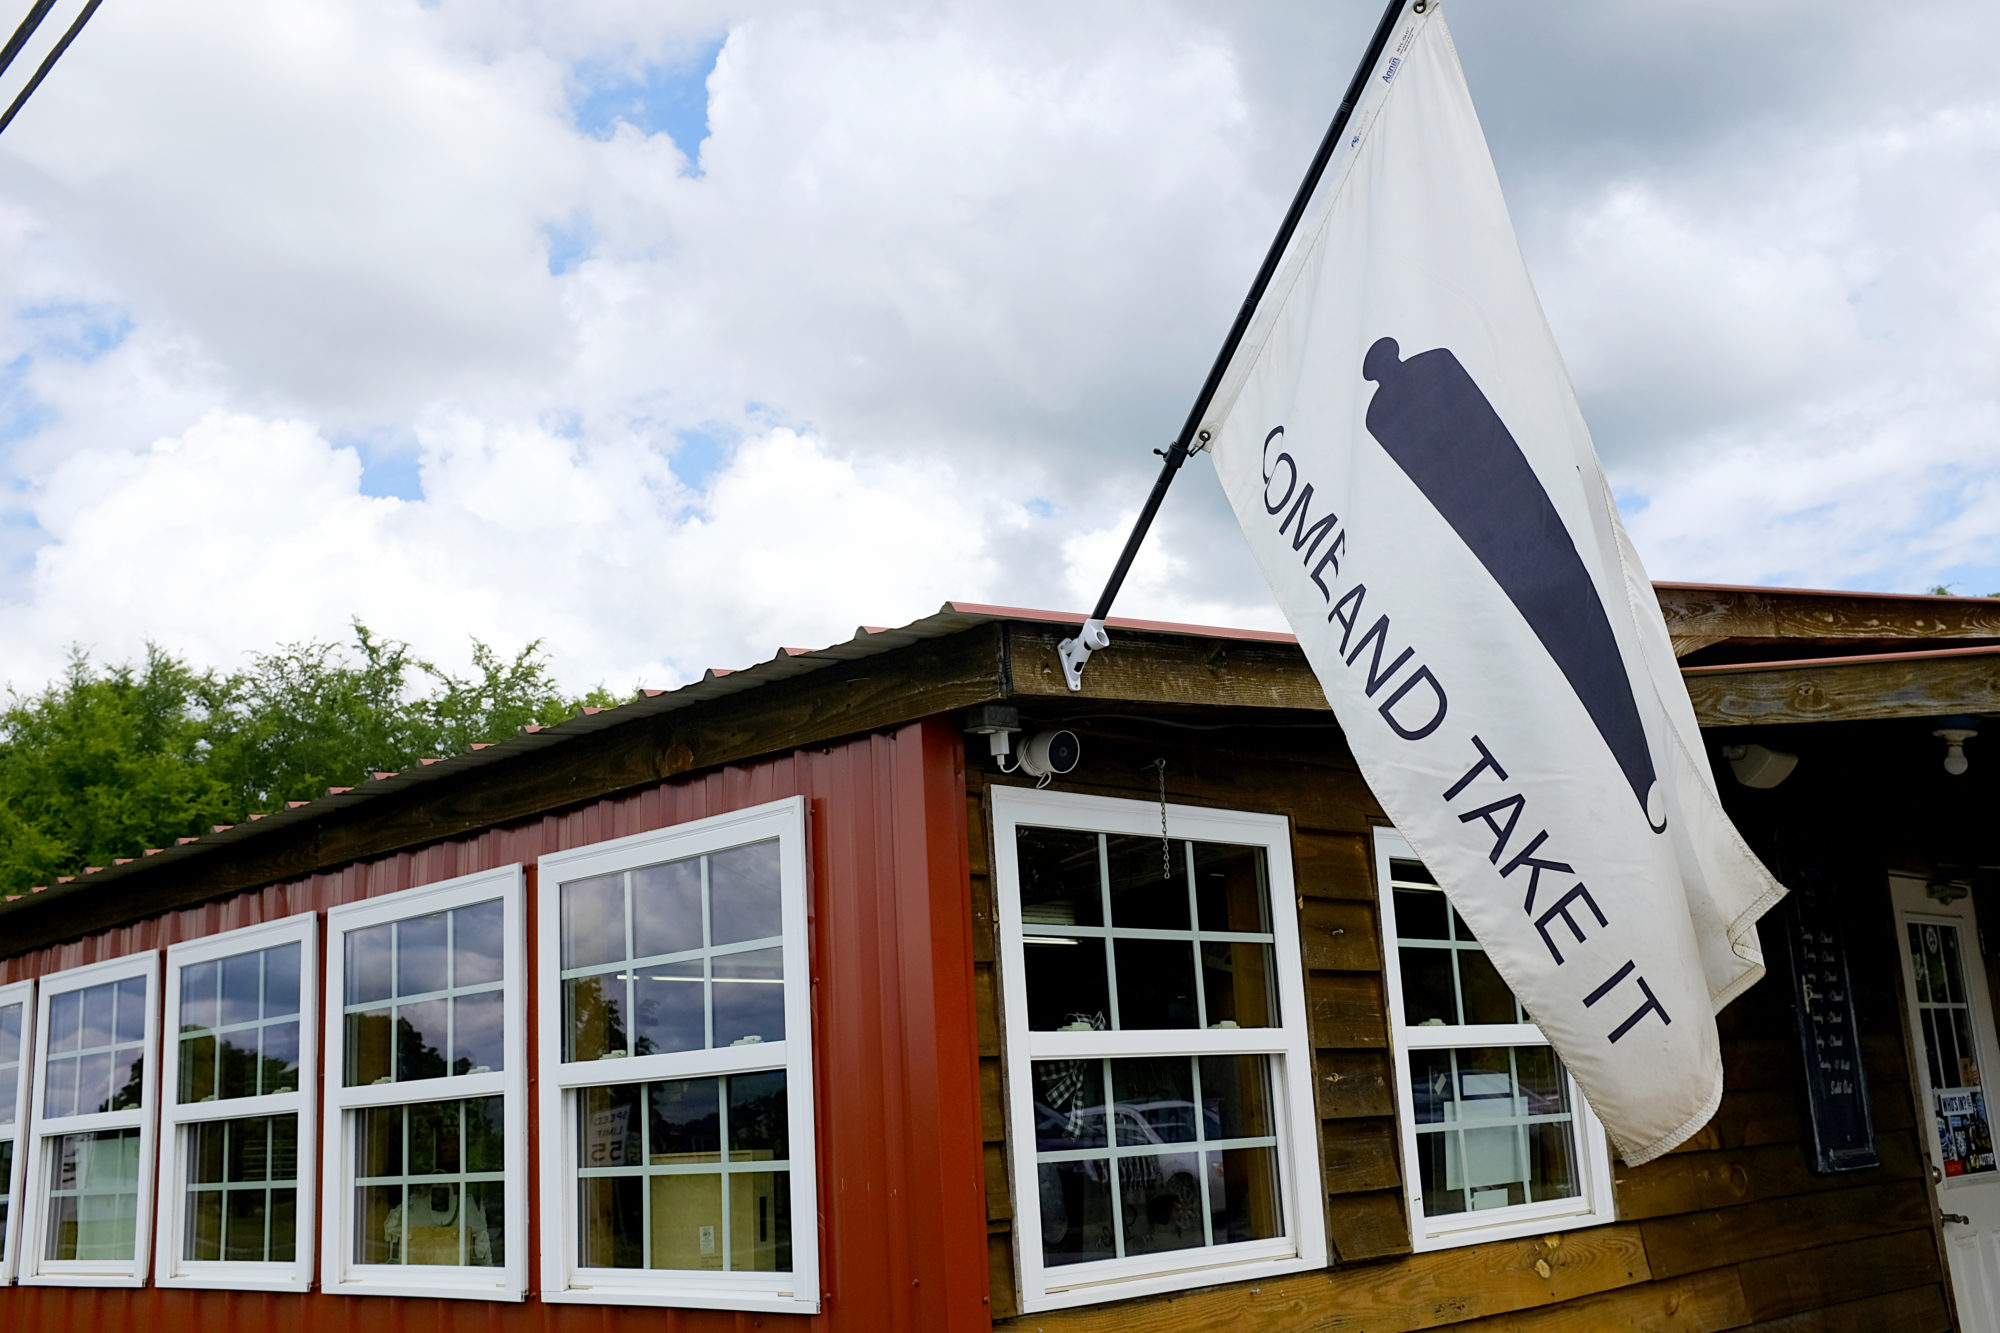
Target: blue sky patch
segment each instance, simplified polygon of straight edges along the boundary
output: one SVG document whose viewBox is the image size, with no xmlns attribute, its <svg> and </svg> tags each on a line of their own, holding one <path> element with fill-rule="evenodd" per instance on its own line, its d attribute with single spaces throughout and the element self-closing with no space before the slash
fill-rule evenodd
<svg viewBox="0 0 2000 1333">
<path fill-rule="evenodd" d="M 576 70 L 578 93 L 572 102 L 576 126 L 596 139 L 608 139 L 622 121 L 648 135 L 666 133 L 690 161 L 689 174 L 701 175 L 697 161 L 701 144 L 709 134 L 707 81 L 726 38 L 719 36 L 704 44 L 685 60 L 668 64 L 648 62 L 636 71 L 584 65 Z"/>
<path fill-rule="evenodd" d="M 122 307 L 106 302 L 55 302 L 19 308 L 17 318 L 29 335 L 36 354 L 89 364 L 123 343 L 133 330 L 132 319 Z"/>
<path fill-rule="evenodd" d="M 570 272 L 583 260 L 589 257 L 595 241 L 594 232 L 587 215 L 578 218 L 565 228 L 547 227 L 543 229 L 547 244 L 547 269 L 551 276 L 561 276 Z"/>
<path fill-rule="evenodd" d="M 1024 507 L 1032 515 L 1038 518 L 1047 519 L 1053 517 L 1054 510 L 1050 501 L 1042 497 L 1034 497 L 1027 501 Z"/>
<path fill-rule="evenodd" d="M 33 360 L 30 355 L 23 354 L 0 367 L 0 444 L 27 438 L 35 434 L 53 418 L 50 410 L 33 395 L 25 382 Z"/>
<path fill-rule="evenodd" d="M 672 456 L 671 468 L 682 484 L 695 491 L 705 490 L 709 482 L 726 462 L 737 440 L 736 432 L 717 423 L 706 423 L 701 427 L 676 431 L 677 444 Z"/>
<path fill-rule="evenodd" d="M 417 501 L 424 498 L 420 472 L 420 451 L 413 436 L 385 432 L 379 435 L 341 434 L 333 439 L 334 446 L 354 449 L 361 459 L 362 467 L 359 489 L 361 494 L 372 497 Z"/>
</svg>

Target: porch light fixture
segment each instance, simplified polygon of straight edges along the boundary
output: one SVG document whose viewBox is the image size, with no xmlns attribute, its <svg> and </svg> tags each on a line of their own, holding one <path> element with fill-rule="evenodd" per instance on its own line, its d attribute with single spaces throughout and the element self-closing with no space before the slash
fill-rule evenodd
<svg viewBox="0 0 2000 1333">
<path fill-rule="evenodd" d="M 1945 741 L 1946 749 L 1943 764 L 1945 771 L 1952 776 L 1961 776 L 1968 770 L 1969 762 L 1964 751 L 1964 743 L 1977 735 L 1976 720 L 1970 717 L 1953 717 L 1945 720 L 1946 725 L 1933 731 L 1933 735 Z"/>
<path fill-rule="evenodd" d="M 1755 789 L 1773 789 L 1789 776 L 1798 763 L 1798 755 L 1757 744 L 1724 746 L 1721 753 L 1729 762 L 1734 775 L 1740 784 Z"/>
<path fill-rule="evenodd" d="M 1931 880 L 1926 884 L 1926 894 L 1945 907 L 1970 895 L 1970 885 L 1939 877 Z"/>
</svg>

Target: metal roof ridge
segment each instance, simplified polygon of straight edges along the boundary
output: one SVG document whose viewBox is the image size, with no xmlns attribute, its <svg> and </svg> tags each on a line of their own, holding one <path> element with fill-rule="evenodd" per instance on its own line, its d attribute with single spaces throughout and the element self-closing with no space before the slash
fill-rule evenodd
<svg viewBox="0 0 2000 1333">
<path fill-rule="evenodd" d="M 1875 600 L 1964 603 L 1978 603 L 1993 606 L 2000 603 L 2000 598 L 1974 595 L 1888 592 L 1757 585 L 1743 585 L 1655 580 L 1651 584 L 1656 590 L 1667 589 L 1691 591 L 1786 595 L 1791 596 L 1857 598 Z"/>
</svg>

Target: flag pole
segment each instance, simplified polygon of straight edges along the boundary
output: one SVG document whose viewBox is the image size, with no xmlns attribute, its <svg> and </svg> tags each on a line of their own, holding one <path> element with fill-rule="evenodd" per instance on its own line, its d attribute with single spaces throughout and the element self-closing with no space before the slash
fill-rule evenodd
<svg viewBox="0 0 2000 1333">
<path fill-rule="evenodd" d="M 1176 440 L 1162 454 L 1162 467 L 1097 603 L 1076 637 L 1060 641 L 1059 654 L 1069 690 L 1080 691 L 1082 670 L 1092 653 L 1110 646 L 1105 624 L 1113 603 L 1177 473 L 1198 445 L 1207 443 L 1205 433 L 1197 440 L 1198 429 L 1339 141 L 1371 73 L 1406 5 L 1421 14 L 1431 0 L 1389 0 L 1343 97 L 1219 351 Z"/>
</svg>

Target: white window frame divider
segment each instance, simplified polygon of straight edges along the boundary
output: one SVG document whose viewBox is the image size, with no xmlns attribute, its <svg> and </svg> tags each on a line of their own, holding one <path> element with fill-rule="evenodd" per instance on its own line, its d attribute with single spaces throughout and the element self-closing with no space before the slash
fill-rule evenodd
<svg viewBox="0 0 2000 1333">
<path fill-rule="evenodd" d="M 820 1310 L 820 1225 L 815 1140 L 809 916 L 810 891 L 806 800 L 794 797 L 542 856 L 537 871 L 538 961 L 537 987 L 541 1138 L 542 1301 L 812 1314 Z M 725 850 L 773 838 L 779 840 L 786 1035 L 781 1054 L 772 1043 L 564 1064 L 560 926 L 561 883 Z M 577 1091 L 589 1087 L 727 1075 L 782 1067 L 787 1073 L 793 1268 L 790 1273 L 582 1268 L 577 1262 L 579 1165 L 573 1111 Z"/>
<path fill-rule="evenodd" d="M 0 1195 L 10 1201 L 5 1225 L 0 1227 L 0 1288 L 11 1283 L 18 1263 L 27 1200 L 23 1197 L 30 1126 L 30 1090 L 34 1075 L 35 985 L 32 979 L 0 986 L 0 1010 L 20 1003 L 23 1014 L 13 1122 L 0 1138 L 14 1144 L 11 1170 L 0 1178 Z"/>
<path fill-rule="evenodd" d="M 1025 826 L 1160 838 L 1162 803 L 1006 786 L 991 787 L 993 882 L 999 917 L 1008 1151 L 1020 1309 L 1028 1314 L 1226 1283 L 1253 1281 L 1324 1267 L 1328 1261 L 1323 1185 L 1289 826 L 1285 816 L 1172 804 L 1165 807 L 1168 835 L 1175 839 L 1258 847 L 1265 852 L 1280 1027 L 1077 1033 L 1029 1031 L 1016 829 Z M 1035 1060 L 1226 1054 L 1269 1055 L 1286 1238 L 1050 1267 L 1043 1264 L 1031 1062 Z"/>
<path fill-rule="evenodd" d="M 1608 1137 L 1566 1067 L 1563 1071 L 1573 1112 L 1581 1191 L 1579 1197 L 1429 1218 L 1424 1215 L 1418 1137 L 1408 1083 L 1408 1055 L 1415 1050 L 1551 1044 L 1536 1024 L 1466 1025 L 1426 1028 L 1406 1026 L 1391 870 L 1391 860 L 1422 861 L 1399 830 L 1378 825 L 1374 838 L 1374 864 L 1385 956 L 1384 984 L 1389 1006 L 1391 1079 L 1404 1164 L 1406 1207 L 1414 1251 L 1419 1253 L 1609 1223 L 1617 1220 Z"/>
<path fill-rule="evenodd" d="M 322 1127 L 321 1290 L 330 1294 L 519 1301 L 526 1297 L 530 1239 L 528 1084 L 526 1032 L 525 879 L 521 863 L 512 864 L 337 906 L 327 911 L 324 1019 L 324 1109 Z M 494 900 L 503 900 L 503 1027 L 504 1071 L 345 1087 L 345 937 L 351 931 Z M 365 1108 L 472 1099 L 499 1095 L 505 1099 L 503 1119 L 507 1253 L 503 1266 L 364 1265 L 353 1259 L 355 1154 L 347 1113 Z"/>
<path fill-rule="evenodd" d="M 166 956 L 160 1085 L 160 1170 L 161 1208 L 156 1233 L 155 1284 L 166 1287 L 302 1292 L 310 1289 L 314 1257 L 318 1079 L 317 1053 L 320 1017 L 318 913 L 308 912 L 171 945 Z M 178 1105 L 180 1061 L 180 973 L 188 966 L 295 943 L 300 945 L 299 1008 L 300 1050 L 299 1091 Z M 185 1143 L 198 1123 L 285 1114 L 297 1115 L 297 1201 L 295 1211 L 295 1259 L 291 1262 L 196 1261 L 182 1259 L 189 1189 L 183 1176 L 191 1159 Z"/>
<path fill-rule="evenodd" d="M 137 1287 L 144 1285 L 153 1255 L 151 1226 L 154 1203 L 159 1070 L 161 958 L 157 948 L 42 976 L 37 988 L 31 1117 L 25 1135 L 29 1148 L 16 1279 L 23 1285 Z M 144 977 L 148 988 L 140 1109 L 46 1118 L 43 1112 L 50 1004 L 55 996 L 133 977 Z M 137 1127 L 139 1131 L 139 1173 L 133 1259 L 123 1265 L 81 1260 L 55 1261 L 42 1258 L 49 1195 L 47 1145 L 60 1136 Z"/>
</svg>

